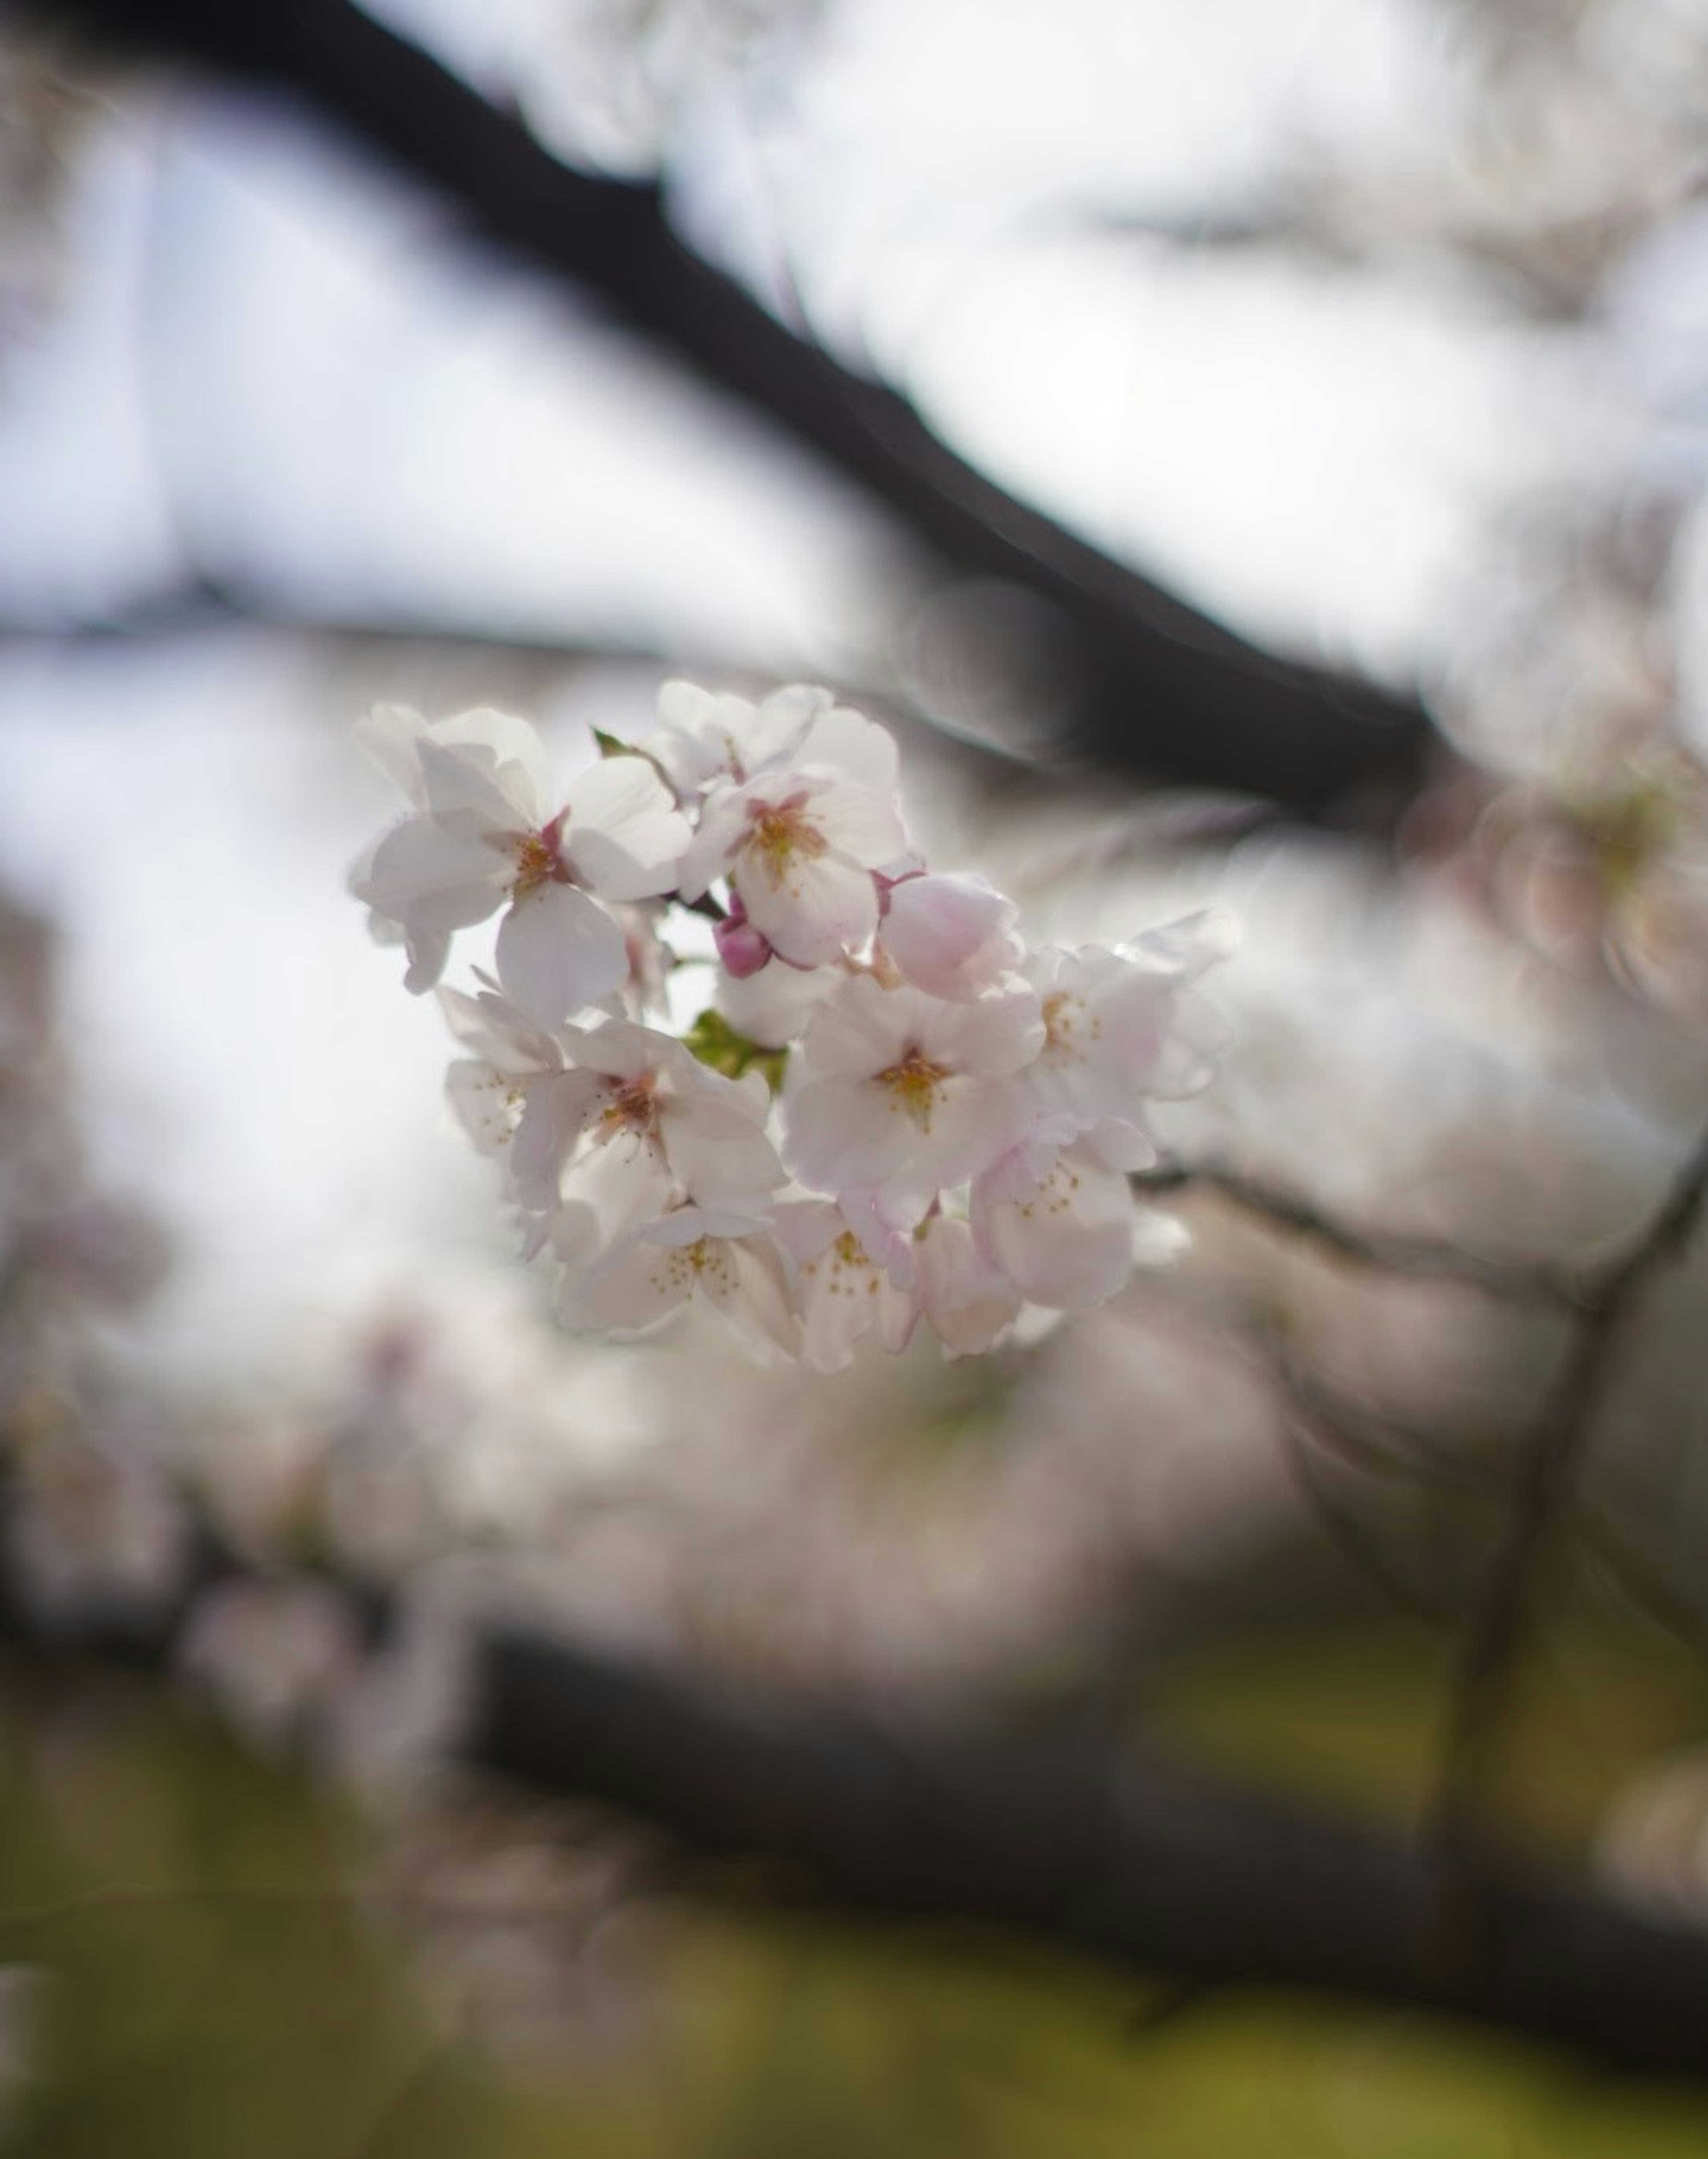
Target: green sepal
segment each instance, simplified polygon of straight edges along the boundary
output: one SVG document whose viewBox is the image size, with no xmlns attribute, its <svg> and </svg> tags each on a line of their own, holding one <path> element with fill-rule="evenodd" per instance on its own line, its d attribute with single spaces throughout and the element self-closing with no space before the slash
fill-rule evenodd
<svg viewBox="0 0 1708 2159">
<path fill-rule="evenodd" d="M 686 1047 L 699 1061 L 727 1077 L 738 1080 L 750 1069 L 758 1070 L 774 1095 L 779 1089 L 789 1054 L 787 1048 L 766 1048 L 740 1033 L 714 1008 L 706 1008 L 695 1020 L 683 1038 Z"/>
</svg>

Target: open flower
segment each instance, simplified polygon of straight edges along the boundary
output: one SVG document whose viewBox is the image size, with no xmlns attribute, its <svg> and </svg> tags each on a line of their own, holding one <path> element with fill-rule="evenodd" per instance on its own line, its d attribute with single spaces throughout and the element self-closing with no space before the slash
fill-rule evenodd
<svg viewBox="0 0 1708 2159">
<path fill-rule="evenodd" d="M 1037 1113 L 1027 1088 L 1014 1076 L 1037 1055 L 1044 1041 L 1037 997 L 1023 987 L 967 1002 L 945 1002 L 906 986 L 885 989 L 872 976 L 858 976 L 842 981 L 815 1011 L 785 1089 L 786 1161 L 803 1183 L 822 1192 L 861 1192 L 889 1203 L 928 1200 L 940 1189 L 976 1175 L 1025 1136 Z"/>
<path fill-rule="evenodd" d="M 1056 1149 L 1017 1148 L 974 1182 L 971 1193 L 971 1229 L 984 1256 L 1029 1302 L 1055 1309 L 1084 1310 L 1100 1305 L 1126 1284 L 1135 1257 L 1136 1207 L 1126 1173 L 1105 1166 L 1089 1146 L 1079 1144 Z"/>
<path fill-rule="evenodd" d="M 748 922 L 782 958 L 799 966 L 817 967 L 866 944 L 878 924 L 878 899 L 872 872 L 905 851 L 906 835 L 893 796 L 831 775 L 789 770 L 714 792 L 706 805 L 697 834 L 681 862 L 680 889 L 685 899 L 698 898 L 722 875 L 743 903 Z"/>
<path fill-rule="evenodd" d="M 452 1063 L 447 1074 L 447 1095 L 451 1109 L 475 1147 L 482 1153 L 505 1157 L 509 1194 L 526 1215 L 545 1215 L 556 1204 L 559 1151 L 546 1136 L 541 1116 L 527 1117 L 530 1098 L 541 1082 L 562 1072 L 564 1054 L 556 1038 L 536 1026 L 502 993 L 489 986 L 473 997 L 442 986 L 437 995 L 453 1033 L 471 1054 Z M 525 1122 L 528 1129 L 518 1147 L 516 1137 Z"/>
<path fill-rule="evenodd" d="M 1106 1120 L 1138 1128 L 1142 1099 L 1190 1094 L 1208 1080 L 1211 1069 L 1177 1024 L 1180 991 L 1226 951 L 1228 932 L 1220 918 L 1200 914 L 1146 934 L 1122 949 L 1049 950 L 1035 955 L 1023 971 L 1039 997 L 1045 1043 L 1025 1076 L 1041 1111 L 1063 1140 Z"/>
<path fill-rule="evenodd" d="M 438 979 L 453 934 L 505 909 L 498 938 L 499 971 L 510 996 L 536 1023 L 546 1027 L 612 994 L 628 978 L 629 958 L 624 932 L 594 896 L 621 903 L 670 892 L 690 831 L 654 769 L 642 758 L 601 759 L 590 734 L 577 743 L 575 777 L 560 791 L 535 731 L 524 721 L 486 708 L 432 724 L 389 707 L 370 719 L 362 739 L 417 806 L 358 861 L 349 882 L 380 923 L 401 929 L 410 957 L 406 986 L 419 992 Z"/>
<path fill-rule="evenodd" d="M 352 872 L 380 930 L 407 944 L 411 989 L 434 981 L 455 930 L 499 913 L 495 979 L 442 1001 L 464 1052 L 448 1075 L 450 1102 L 476 1147 L 501 1160 L 531 1259 L 549 1245 L 561 1264 L 560 1308 L 572 1324 L 639 1334 L 689 1304 L 707 1305 L 758 1355 L 793 1354 L 827 1372 L 846 1366 L 865 1338 L 898 1350 L 924 1321 L 951 1357 L 988 1349 L 1017 1323 L 1097 1305 L 1178 1240 L 1174 1224 L 1135 1205 L 1128 1175 L 1155 1156 L 1142 1120 L 1148 1099 L 1189 1091 L 1206 1076 L 1180 996 L 1226 943 L 1209 918 L 1190 918 L 1117 948 L 1025 954 L 1013 903 L 976 876 L 936 874 L 906 847 L 890 736 L 820 690 L 795 685 L 756 702 L 667 683 L 644 755 L 601 758 L 583 732 L 562 786 L 526 722 L 486 708 L 433 723 L 396 707 L 373 714 L 363 738 L 411 805 Z M 713 1003 L 682 1040 L 670 1029 L 695 982 L 675 971 L 712 963 Z M 716 929 L 669 910 L 696 908 L 717 883 Z"/>
<path fill-rule="evenodd" d="M 824 1372 L 841 1370 L 852 1361 L 857 1341 L 874 1333 L 890 1352 L 904 1348 L 917 1320 L 919 1306 L 917 1291 L 896 1286 L 887 1266 L 871 1256 L 835 1204 L 828 1201 L 789 1202 L 778 1209 L 777 1241 L 791 1260 L 801 1325 L 800 1360 Z"/>
<path fill-rule="evenodd" d="M 724 1209 L 763 1213 L 769 1194 L 785 1181 L 782 1165 L 765 1130 L 770 1096 L 757 1072 L 733 1080 L 702 1065 L 675 1038 L 628 1021 L 613 1019 L 591 1029 L 562 1029 L 562 1069 L 533 1084 L 517 1134 L 516 1148 L 530 1163 L 551 1160 L 551 1240 L 561 1258 L 587 1265 L 608 1245 L 648 1225 L 682 1198 Z"/>
<path fill-rule="evenodd" d="M 897 747 L 887 731 L 851 707 L 838 706 L 829 690 L 808 685 L 785 685 L 755 702 L 730 693 L 716 693 L 681 680 L 664 682 L 657 697 L 661 726 L 637 746 L 661 768 L 684 800 L 723 784 L 738 784 L 782 769 L 831 773 L 884 793 L 893 790 L 898 777 Z"/>
<path fill-rule="evenodd" d="M 593 1268 L 566 1277 L 563 1311 L 570 1324 L 632 1333 L 649 1331 L 691 1301 L 710 1306 L 755 1354 L 794 1353 L 800 1338 L 781 1260 L 767 1220 L 688 1204 L 677 1208 L 640 1232 L 620 1241 Z"/>
</svg>

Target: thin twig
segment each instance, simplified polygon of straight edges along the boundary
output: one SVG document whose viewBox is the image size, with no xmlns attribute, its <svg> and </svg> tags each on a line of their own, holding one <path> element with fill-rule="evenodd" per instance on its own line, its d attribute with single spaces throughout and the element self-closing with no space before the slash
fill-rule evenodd
<svg viewBox="0 0 1708 2159">
<path fill-rule="evenodd" d="M 1343 1262 L 1369 1270 L 1416 1278 L 1457 1281 L 1500 1299 L 1536 1302 L 1578 1311 L 1587 1300 L 1580 1278 L 1543 1264 L 1493 1261 L 1442 1239 L 1357 1230 L 1326 1212 L 1302 1195 L 1224 1163 L 1166 1163 L 1133 1175 L 1134 1189 L 1148 1198 L 1193 1189 L 1207 1190 L 1246 1213 Z"/>
<path fill-rule="evenodd" d="M 1462 1934 L 1467 1888 L 1496 1742 L 1509 1711 L 1518 1659 L 1528 1627 L 1536 1571 L 1554 1530 L 1570 1510 L 1571 1489 L 1611 1375 L 1620 1338 L 1648 1285 L 1685 1246 L 1700 1218 L 1708 1191 L 1708 1133 L 1704 1134 L 1649 1225 L 1625 1253 L 1580 1289 L 1581 1310 L 1562 1362 L 1516 1455 L 1504 1530 L 1489 1564 L 1460 1659 L 1452 1693 L 1441 1772 L 1426 1820 L 1429 1843 L 1447 1867 L 1453 1934 Z"/>
<path fill-rule="evenodd" d="M 1286 1399 L 1336 1456 L 1350 1467 L 1393 1480 L 1434 1488 L 1467 1497 L 1488 1496 L 1497 1489 L 1496 1473 L 1479 1464 L 1458 1461 L 1427 1447 L 1416 1436 L 1369 1408 L 1351 1404 L 1299 1369 L 1291 1359 L 1278 1353 L 1271 1360 L 1274 1375 Z M 1379 1423 L 1383 1437 L 1372 1437 L 1372 1428 Z"/>
<path fill-rule="evenodd" d="M 1410 1614 L 1436 1628 L 1450 1623 L 1452 1615 L 1402 1577 L 1379 1553 L 1332 1491 L 1313 1458 L 1306 1421 L 1298 1414 L 1282 1414 L 1281 1432 L 1299 1489 L 1329 1541 L 1356 1570 L 1370 1580 L 1382 1594 Z"/>
</svg>

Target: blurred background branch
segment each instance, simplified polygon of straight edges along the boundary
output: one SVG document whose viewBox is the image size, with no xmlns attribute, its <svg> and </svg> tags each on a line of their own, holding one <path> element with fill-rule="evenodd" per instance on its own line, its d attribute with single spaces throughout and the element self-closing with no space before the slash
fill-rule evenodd
<svg viewBox="0 0 1708 2159">
<path fill-rule="evenodd" d="M 848 370 L 687 246 L 671 227 L 661 187 L 575 171 L 423 52 L 344 0 L 302 0 L 289 8 L 235 8 L 211 0 L 28 0 L 25 12 L 53 26 L 114 39 L 148 57 L 194 62 L 305 101 L 316 114 L 448 197 L 468 226 L 572 282 L 719 390 L 734 395 L 872 493 L 923 549 L 922 590 L 945 575 L 1013 588 L 1046 604 L 1059 676 L 1064 738 L 1083 755 L 1136 776 L 1263 795 L 1302 814 L 1382 826 L 1403 809 L 1419 782 L 1427 726 L 1419 705 L 1371 683 L 1269 655 L 996 485 L 938 438 L 902 395 Z"/>
</svg>

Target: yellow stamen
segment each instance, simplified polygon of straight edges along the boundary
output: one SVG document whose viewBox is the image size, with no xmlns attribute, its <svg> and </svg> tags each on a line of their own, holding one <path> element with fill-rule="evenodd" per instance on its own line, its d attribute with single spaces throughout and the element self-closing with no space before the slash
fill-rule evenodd
<svg viewBox="0 0 1708 2159">
<path fill-rule="evenodd" d="M 644 1074 L 637 1080 L 612 1083 L 615 1090 L 600 1113 L 601 1123 L 613 1131 L 625 1127 L 651 1134 L 657 1131 L 658 1112 L 652 1075 Z"/>
<path fill-rule="evenodd" d="M 909 1047 L 900 1061 L 877 1074 L 878 1080 L 891 1090 L 895 1106 L 903 1110 L 923 1128 L 928 1131 L 941 1085 L 950 1075 L 949 1069 L 928 1060 L 916 1045 Z"/>
<path fill-rule="evenodd" d="M 561 863 L 556 846 L 542 833 L 532 833 L 520 837 L 513 842 L 516 875 L 512 889 L 514 897 L 520 898 L 560 875 Z"/>
<path fill-rule="evenodd" d="M 750 805 L 750 826 L 743 852 L 757 857 L 774 888 L 782 885 L 793 862 L 798 858 L 815 859 L 825 853 L 827 844 L 818 827 L 806 817 L 804 798 L 797 796 L 779 804 Z"/>
</svg>

